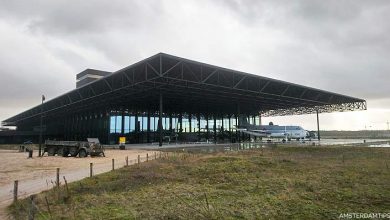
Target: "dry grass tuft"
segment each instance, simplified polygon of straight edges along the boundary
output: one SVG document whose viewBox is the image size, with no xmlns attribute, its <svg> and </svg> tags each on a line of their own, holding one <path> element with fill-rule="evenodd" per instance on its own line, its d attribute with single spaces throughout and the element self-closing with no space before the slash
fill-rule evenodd
<svg viewBox="0 0 390 220">
<path fill-rule="evenodd" d="M 166 157 L 136 166 L 131 166 L 69 184 L 68 189 L 63 185 L 38 195 L 35 199 L 36 217 L 40 219 L 146 219 L 150 218 L 169 219 L 215 219 L 236 218 L 259 219 L 285 218 L 304 219 L 321 219 L 338 218 L 340 213 L 353 212 L 388 212 L 390 205 L 390 171 L 388 167 L 390 155 L 390 149 L 384 148 L 338 147 L 279 147 L 235 152 L 207 154 L 171 153 Z M 16 219 L 25 219 L 32 206 L 27 198 L 12 205 L 10 211 Z"/>
</svg>

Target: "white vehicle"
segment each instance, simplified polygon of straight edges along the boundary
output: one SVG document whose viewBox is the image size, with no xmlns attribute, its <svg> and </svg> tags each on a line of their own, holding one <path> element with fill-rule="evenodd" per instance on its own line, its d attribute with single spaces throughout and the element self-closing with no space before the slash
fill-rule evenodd
<svg viewBox="0 0 390 220">
<path fill-rule="evenodd" d="M 302 140 L 302 142 L 305 138 L 309 138 L 312 136 L 309 134 L 311 133 L 299 126 L 285 126 L 273 125 L 271 122 L 270 125 L 253 125 L 248 123 L 245 117 L 241 117 L 240 120 L 239 126 L 238 126 L 237 130 L 243 133 L 248 134 L 255 137 L 281 138 L 285 141 L 287 140 L 290 141 L 291 139 Z"/>
</svg>

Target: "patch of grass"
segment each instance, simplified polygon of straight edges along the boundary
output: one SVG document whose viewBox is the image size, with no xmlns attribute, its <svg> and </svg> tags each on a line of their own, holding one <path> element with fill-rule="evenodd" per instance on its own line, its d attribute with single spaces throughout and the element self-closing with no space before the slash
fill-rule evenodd
<svg viewBox="0 0 390 220">
<path fill-rule="evenodd" d="M 37 219 L 62 219 L 147 219 L 151 218 L 166 219 L 286 219 L 321 219 L 338 218 L 340 213 L 353 212 L 390 212 L 390 171 L 386 164 L 390 164 L 390 149 L 384 148 L 338 147 L 278 147 L 237 152 L 206 154 L 172 154 L 167 158 L 160 159 L 124 168 L 69 184 L 69 192 L 62 186 L 58 189 L 49 190 L 38 195 L 35 200 Z M 16 219 L 25 219 L 31 206 L 29 200 L 25 199 L 13 204 L 9 209 Z M 44 201 L 48 197 L 49 205 Z"/>
</svg>

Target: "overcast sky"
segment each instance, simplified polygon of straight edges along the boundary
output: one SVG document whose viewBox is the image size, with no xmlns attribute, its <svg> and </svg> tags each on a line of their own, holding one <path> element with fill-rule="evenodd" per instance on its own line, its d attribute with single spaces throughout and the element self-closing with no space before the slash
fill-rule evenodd
<svg viewBox="0 0 390 220">
<path fill-rule="evenodd" d="M 0 0 L 0 121 L 38 104 L 42 93 L 51 99 L 75 87 L 75 75 L 87 68 L 114 71 L 157 53 L 162 52 L 233 69 L 296 83 L 366 99 L 370 110 L 360 112 L 320 114 L 321 129 L 355 130 L 364 129 L 387 129 L 386 123 L 390 118 L 390 1 L 338 1 L 291 1 L 221 0 L 205 1 L 201 0 L 129 1 L 109 0 L 105 1 L 33 0 L 26 1 L 10 0 Z M 316 129 L 316 115 L 288 117 L 264 118 L 263 123 L 271 121 L 278 124 L 299 124 L 308 129 Z"/>
</svg>

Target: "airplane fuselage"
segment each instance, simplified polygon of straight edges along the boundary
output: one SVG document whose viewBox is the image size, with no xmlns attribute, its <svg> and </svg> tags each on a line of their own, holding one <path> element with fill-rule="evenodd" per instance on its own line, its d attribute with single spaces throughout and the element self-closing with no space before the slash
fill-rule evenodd
<svg viewBox="0 0 390 220">
<path fill-rule="evenodd" d="M 253 136 L 262 137 L 276 138 L 295 139 L 303 139 L 307 137 L 308 137 L 308 132 L 301 127 L 299 126 L 289 126 L 267 125 L 255 125 L 247 124 L 239 127 L 239 130 L 244 133 L 246 133 Z"/>
</svg>

